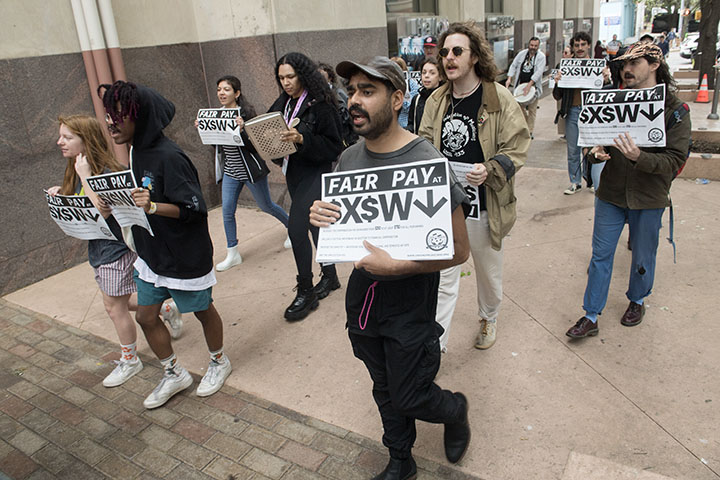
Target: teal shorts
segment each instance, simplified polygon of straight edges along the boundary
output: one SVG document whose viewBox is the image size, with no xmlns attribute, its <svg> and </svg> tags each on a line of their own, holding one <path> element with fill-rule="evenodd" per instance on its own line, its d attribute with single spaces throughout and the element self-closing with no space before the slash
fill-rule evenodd
<svg viewBox="0 0 720 480">
<path fill-rule="evenodd" d="M 148 306 L 161 304 L 167 299 L 172 298 L 175 302 L 178 309 L 181 313 L 201 312 L 207 310 L 213 301 L 212 298 L 212 287 L 198 291 L 190 291 L 171 289 L 164 287 L 158 287 L 139 278 L 138 270 L 134 270 L 133 279 L 137 286 L 137 298 L 139 306 Z"/>
</svg>

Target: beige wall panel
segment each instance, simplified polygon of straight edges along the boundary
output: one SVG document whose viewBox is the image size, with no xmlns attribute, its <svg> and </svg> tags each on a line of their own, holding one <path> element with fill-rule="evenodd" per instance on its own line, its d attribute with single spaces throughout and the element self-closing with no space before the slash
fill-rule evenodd
<svg viewBox="0 0 720 480">
<path fill-rule="evenodd" d="M 201 42 L 278 33 L 376 27 L 384 27 L 386 23 L 384 0 L 364 0 L 360 9 L 357 1 L 351 0 L 114 0 L 113 5 L 121 44 L 124 48 L 196 42 Z"/>
<path fill-rule="evenodd" d="M 113 0 L 112 4 L 120 42 L 122 48 L 165 45 L 194 42 L 198 42 L 198 37 L 192 0 Z"/>
<path fill-rule="evenodd" d="M 563 16 L 564 5 L 562 0 L 542 0 L 540 6 L 540 19 L 544 20 L 556 18 L 562 18 Z"/>
<path fill-rule="evenodd" d="M 578 18 L 582 13 L 582 6 L 578 2 L 578 0 L 564 0 L 564 15 L 563 15 L 565 19 L 569 19 Z"/>
<path fill-rule="evenodd" d="M 551 15 L 547 19 L 562 19 L 564 16 L 564 0 L 543 0 L 542 4 L 547 3 L 550 9 Z"/>
<path fill-rule="evenodd" d="M 275 20 L 274 29 L 276 33 L 364 28 L 386 27 L 386 9 L 384 0 L 312 0 L 272 0 Z"/>
<path fill-rule="evenodd" d="M 593 0 L 584 0 L 584 18 L 591 18 L 600 16 L 600 2 Z"/>
<path fill-rule="evenodd" d="M 0 14 L 0 59 L 8 59 L 80 52 L 80 47 L 76 32 L 70 0 L 47 0 L 39 1 L 17 0 L 2 0 L 2 10 Z"/>
<path fill-rule="evenodd" d="M 439 15 L 447 17 L 450 22 L 466 21 L 471 19 L 482 25 L 485 19 L 484 1 L 478 0 L 439 0 L 438 5 L 438 11 Z M 506 1 L 506 8 L 509 3 Z"/>
<path fill-rule="evenodd" d="M 193 0 L 195 20 L 198 34 L 198 39 L 202 42 L 265 35 L 272 33 L 272 9 L 271 0 Z"/>
<path fill-rule="evenodd" d="M 513 0 L 504 2 L 504 14 L 514 16 L 516 21 L 523 20 L 534 20 L 534 0 Z M 542 4 L 543 8 L 547 1 L 543 1 Z"/>
</svg>

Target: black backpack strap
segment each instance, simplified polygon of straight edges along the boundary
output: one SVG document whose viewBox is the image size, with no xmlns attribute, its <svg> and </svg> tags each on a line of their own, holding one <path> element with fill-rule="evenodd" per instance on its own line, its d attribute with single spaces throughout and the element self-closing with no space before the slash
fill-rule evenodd
<svg viewBox="0 0 720 480">
<path fill-rule="evenodd" d="M 683 118 L 689 113 L 689 107 L 686 103 L 682 103 L 672 114 L 666 126 L 666 134 L 675 125 L 681 122 Z M 669 222 L 669 235 L 667 239 L 673 248 L 673 260 L 676 264 L 676 245 L 674 239 L 674 211 L 672 203 L 670 199 Z M 674 180 L 681 171 L 684 166 L 684 163 L 678 171 L 674 173 L 673 178 Z M 690 153 L 688 150 L 688 158 Z"/>
</svg>

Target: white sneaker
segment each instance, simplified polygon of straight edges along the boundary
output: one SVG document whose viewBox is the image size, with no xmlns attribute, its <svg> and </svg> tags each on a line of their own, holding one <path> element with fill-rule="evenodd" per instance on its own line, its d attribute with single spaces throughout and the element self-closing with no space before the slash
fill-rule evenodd
<svg viewBox="0 0 720 480">
<path fill-rule="evenodd" d="M 236 246 L 227 248 L 227 256 L 223 261 L 216 265 L 216 269 L 220 272 L 225 271 L 233 267 L 242 263 L 242 258 L 238 251 L 238 246 Z"/>
<path fill-rule="evenodd" d="M 163 321 L 167 323 L 170 330 L 171 337 L 175 339 L 179 338 L 182 332 L 183 324 L 182 315 L 173 300 L 170 300 L 165 303 L 162 306 L 161 312 Z"/>
<path fill-rule="evenodd" d="M 572 195 L 574 194 L 582 188 L 581 185 L 572 184 L 570 187 L 563 192 L 566 195 Z"/>
<path fill-rule="evenodd" d="M 484 319 L 480 320 L 481 329 L 476 339 L 475 348 L 483 350 L 488 349 L 493 346 L 496 340 L 496 322 L 489 322 Z"/>
<path fill-rule="evenodd" d="M 226 356 L 224 363 L 218 363 L 213 360 L 210 361 L 207 371 L 203 377 L 196 391 L 197 396 L 203 397 L 211 395 L 221 389 L 224 383 L 225 379 L 229 376 L 232 371 L 232 367 L 229 360 Z"/>
<path fill-rule="evenodd" d="M 188 372 L 182 366 L 176 365 L 173 369 L 165 371 L 162 379 L 158 385 L 148 397 L 144 400 L 143 404 L 145 408 L 150 409 L 156 408 L 162 406 L 174 395 L 189 387 L 192 383 L 192 378 Z"/>
<path fill-rule="evenodd" d="M 143 365 L 139 358 L 138 358 L 133 362 L 123 360 L 113 362 L 117 365 L 113 370 L 103 381 L 103 386 L 108 387 L 113 387 L 120 386 L 133 376 L 143 369 Z"/>
<path fill-rule="evenodd" d="M 283 246 L 284 246 L 285 249 L 289 249 L 292 248 L 292 244 L 288 234 Z"/>
</svg>

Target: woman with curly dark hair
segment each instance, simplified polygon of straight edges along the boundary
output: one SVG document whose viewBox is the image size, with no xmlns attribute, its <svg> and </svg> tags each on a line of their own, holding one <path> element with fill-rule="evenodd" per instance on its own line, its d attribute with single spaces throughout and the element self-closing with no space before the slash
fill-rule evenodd
<svg viewBox="0 0 720 480">
<path fill-rule="evenodd" d="M 298 151 L 285 159 L 284 169 L 288 188 L 292 201 L 288 228 L 297 269 L 297 296 L 283 314 L 288 321 L 302 320 L 317 307 L 320 299 L 324 298 L 333 290 L 338 289 L 340 285 L 334 265 L 323 265 L 320 282 L 313 287 L 312 248 L 308 233 L 312 234 L 313 241 L 317 244 L 318 229 L 310 225 L 308 216 L 309 208 L 321 195 L 321 174 L 330 172 L 332 163 L 342 150 L 341 126 L 335 99 L 326 81 L 318 71 L 318 66 L 302 53 L 291 52 L 278 59 L 275 70 L 276 81 L 283 91 L 268 111 L 282 112 L 290 129 L 282 135 L 282 140 L 293 142 Z"/>
</svg>

